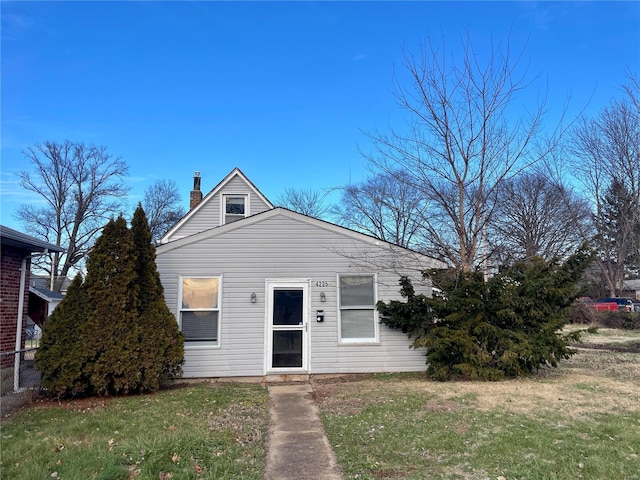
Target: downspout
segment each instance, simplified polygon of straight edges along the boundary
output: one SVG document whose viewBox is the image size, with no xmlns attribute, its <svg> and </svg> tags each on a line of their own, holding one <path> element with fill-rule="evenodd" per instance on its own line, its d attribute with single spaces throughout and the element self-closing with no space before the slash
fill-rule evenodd
<svg viewBox="0 0 640 480">
<path fill-rule="evenodd" d="M 29 256 L 22 258 L 21 264 L 20 287 L 17 322 L 15 352 L 14 355 L 14 392 L 18 392 L 20 390 L 19 386 L 20 380 L 20 360 L 22 341 L 22 333 L 24 309 L 24 298 L 25 290 L 26 270 L 27 260 Z"/>
<path fill-rule="evenodd" d="M 50 290 L 54 292 L 55 280 L 55 274 L 57 269 L 58 268 L 54 269 L 54 265 L 57 265 L 56 259 L 59 258 L 58 253 L 54 252 L 52 253 L 53 257 L 51 257 L 51 265 L 50 286 Z M 47 250 L 46 249 L 44 254 L 46 254 Z"/>
<path fill-rule="evenodd" d="M 18 313 L 16 332 L 16 340 L 14 358 L 14 392 L 18 392 L 20 389 L 20 361 L 22 342 L 22 337 L 24 309 L 25 286 L 27 267 L 27 259 L 32 259 L 34 254 L 23 257 L 21 263 L 21 267 L 19 296 Z M 45 249 L 44 252 L 38 255 L 43 255 L 48 253 L 48 249 Z"/>
<path fill-rule="evenodd" d="M 50 280 L 50 290 L 53 291 L 54 289 L 55 283 L 54 279 L 55 281 L 53 263 L 52 261 Z"/>
</svg>

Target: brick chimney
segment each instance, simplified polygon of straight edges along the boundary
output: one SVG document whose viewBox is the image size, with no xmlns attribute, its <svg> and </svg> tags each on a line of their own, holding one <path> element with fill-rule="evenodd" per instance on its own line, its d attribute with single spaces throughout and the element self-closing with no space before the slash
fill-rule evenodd
<svg viewBox="0 0 640 480">
<path fill-rule="evenodd" d="M 194 180 L 194 184 L 193 189 L 190 193 L 190 210 L 194 208 L 202 201 L 203 195 L 200 189 L 201 180 L 199 171 L 196 171 L 193 178 Z"/>
</svg>

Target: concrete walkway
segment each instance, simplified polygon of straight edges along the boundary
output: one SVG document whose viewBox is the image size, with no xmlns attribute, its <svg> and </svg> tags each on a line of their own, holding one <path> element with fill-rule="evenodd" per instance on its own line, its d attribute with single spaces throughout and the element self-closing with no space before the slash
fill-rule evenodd
<svg viewBox="0 0 640 480">
<path fill-rule="evenodd" d="M 343 476 L 327 438 L 319 416 L 319 411 L 312 398 L 312 387 L 308 384 L 296 384 L 294 385 L 273 385 L 268 387 L 271 402 L 269 439 L 267 453 L 266 480 L 312 479 L 317 480 L 342 480 Z"/>
</svg>

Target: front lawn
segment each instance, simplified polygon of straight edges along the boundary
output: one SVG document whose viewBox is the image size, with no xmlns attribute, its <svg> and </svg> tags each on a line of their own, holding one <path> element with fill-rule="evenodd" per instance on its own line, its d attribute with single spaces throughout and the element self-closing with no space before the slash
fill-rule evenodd
<svg viewBox="0 0 640 480">
<path fill-rule="evenodd" d="M 493 383 L 461 382 L 442 383 L 426 381 L 422 375 L 384 375 L 317 382 L 315 393 L 329 438 L 347 479 L 581 479 L 604 480 L 640 479 L 640 332 L 619 332 L 605 330 L 602 335 L 588 337 L 577 355 L 562 363 L 560 369 L 546 370 L 532 378 Z"/>
<path fill-rule="evenodd" d="M 587 337 L 578 354 L 556 369 L 544 370 L 532 378 L 500 382 L 431 382 L 419 374 L 358 376 L 314 381 L 314 393 L 331 443 L 347 479 L 555 479 L 640 480 L 640 332 L 604 330 L 598 335 Z M 263 386 L 239 384 L 203 384 L 169 390 L 150 395 L 58 402 L 54 400 L 40 401 L 4 419 L 0 429 L 2 445 L 0 478 L 23 480 L 59 478 L 73 480 L 262 479 L 264 474 L 269 394 Z"/>
<path fill-rule="evenodd" d="M 2 449 L 0 478 L 19 480 L 52 479 L 78 480 L 181 479 L 262 479 L 265 463 L 265 450 L 268 421 L 268 391 L 256 385 L 200 385 L 173 389 L 154 394 L 119 398 L 75 400 L 68 402 L 45 401 L 17 412 L 2 422 Z"/>
</svg>

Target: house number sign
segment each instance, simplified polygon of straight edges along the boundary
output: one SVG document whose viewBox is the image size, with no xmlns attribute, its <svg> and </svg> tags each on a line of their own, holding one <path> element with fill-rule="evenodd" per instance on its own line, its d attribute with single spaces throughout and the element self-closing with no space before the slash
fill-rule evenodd
<svg viewBox="0 0 640 480">
<path fill-rule="evenodd" d="M 314 283 L 316 287 L 329 287 L 329 282 L 327 281 L 315 281 Z"/>
</svg>

